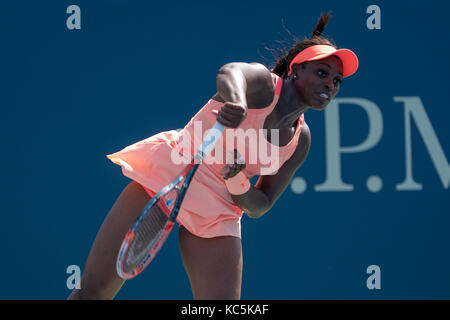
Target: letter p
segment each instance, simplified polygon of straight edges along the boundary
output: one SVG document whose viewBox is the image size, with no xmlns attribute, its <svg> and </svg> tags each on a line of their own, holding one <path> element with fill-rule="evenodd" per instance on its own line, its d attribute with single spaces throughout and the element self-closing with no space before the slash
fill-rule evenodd
<svg viewBox="0 0 450 320">
<path fill-rule="evenodd" d="M 341 174 L 341 154 L 346 153 L 358 153 L 368 150 L 377 144 L 381 138 L 383 130 L 383 123 L 381 111 L 374 103 L 368 100 L 360 98 L 336 98 L 330 103 L 325 112 L 326 142 L 326 182 L 315 186 L 315 191 L 353 191 L 354 187 L 352 184 L 347 184 L 342 181 Z M 360 106 L 365 110 L 369 121 L 369 130 L 367 138 L 360 144 L 353 146 L 342 147 L 340 139 L 341 135 L 339 122 L 339 104 L 347 104 Z"/>
</svg>

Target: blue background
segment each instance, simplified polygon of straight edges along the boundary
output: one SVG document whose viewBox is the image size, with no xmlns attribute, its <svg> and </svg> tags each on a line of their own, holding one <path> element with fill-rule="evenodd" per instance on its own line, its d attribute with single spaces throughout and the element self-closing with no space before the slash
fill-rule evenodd
<svg viewBox="0 0 450 320">
<path fill-rule="evenodd" d="M 276 46 L 276 40 L 290 39 L 281 22 L 300 39 L 310 35 L 320 13 L 331 9 L 333 16 L 325 31 L 341 47 L 353 49 L 358 55 L 361 64 L 357 74 L 344 80 L 339 97 L 360 97 L 374 102 L 382 110 L 384 125 L 383 137 L 375 147 L 365 152 L 342 155 L 342 178 L 355 186 L 354 192 L 316 192 L 313 187 L 326 181 L 324 112 L 309 111 L 304 115 L 313 136 L 309 157 L 295 175 L 305 178 L 307 190 L 299 195 L 288 188 L 271 211 L 259 220 L 242 218 L 244 265 L 242 299 L 450 299 L 450 214 L 449 191 L 441 182 L 416 126 L 412 121 L 413 177 L 424 186 L 421 191 L 397 191 L 394 186 L 405 179 L 404 106 L 392 100 L 394 96 L 419 96 L 448 160 L 450 155 L 448 85 L 447 74 L 450 70 L 447 14 L 450 9 L 449 1 L 225 1 L 159 2 L 114 0 L 79 1 L 3 1 L 0 6 L 0 45 L 1 167 L 2 171 L 0 236 L 2 245 L 0 299 L 65 299 L 70 293 L 66 286 L 66 269 L 70 264 L 83 267 L 99 227 L 117 197 L 129 181 L 105 155 L 164 130 L 182 127 L 215 92 L 215 74 L 223 64 L 234 61 L 262 62 L 260 51 L 272 62 L 263 45 Z M 156 259 L 142 275 L 126 283 L 116 299 L 192 299 L 189 283 L 181 262 L 176 235 L 172 235 Z M 367 136 L 367 118 L 362 109 L 341 106 L 341 144 L 347 146 L 358 144 Z M 81 7 L 81 30 L 68 30 L 66 9 L 71 3 Z M 366 7 L 376 3 L 381 9 L 381 30 L 368 30 Z M 373 263 L 381 268 L 381 290 L 368 290 L 366 268 Z M 383 189 L 375 194 L 367 190 L 366 179 L 373 173 L 383 178 Z"/>
</svg>

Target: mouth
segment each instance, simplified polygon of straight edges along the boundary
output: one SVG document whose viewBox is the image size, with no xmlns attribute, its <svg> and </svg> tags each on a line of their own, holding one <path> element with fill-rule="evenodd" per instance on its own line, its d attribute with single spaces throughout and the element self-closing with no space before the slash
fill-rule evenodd
<svg viewBox="0 0 450 320">
<path fill-rule="evenodd" d="M 323 93 L 318 93 L 317 95 L 323 100 L 329 101 L 330 99 L 330 98 L 329 94 Z"/>
</svg>

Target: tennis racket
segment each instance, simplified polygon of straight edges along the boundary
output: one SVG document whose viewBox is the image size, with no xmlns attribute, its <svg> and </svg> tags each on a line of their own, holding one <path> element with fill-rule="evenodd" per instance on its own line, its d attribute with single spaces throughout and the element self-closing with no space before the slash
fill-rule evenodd
<svg viewBox="0 0 450 320">
<path fill-rule="evenodd" d="M 191 181 L 202 160 L 209 154 L 225 128 L 222 124 L 216 122 L 212 129 L 209 131 L 202 144 L 195 155 L 192 162 L 183 169 L 174 179 L 151 198 L 127 233 L 123 241 L 117 258 L 116 267 L 118 275 L 125 280 L 130 279 L 136 276 L 144 270 L 156 255 L 169 235 L 174 225 L 184 197 Z"/>
</svg>

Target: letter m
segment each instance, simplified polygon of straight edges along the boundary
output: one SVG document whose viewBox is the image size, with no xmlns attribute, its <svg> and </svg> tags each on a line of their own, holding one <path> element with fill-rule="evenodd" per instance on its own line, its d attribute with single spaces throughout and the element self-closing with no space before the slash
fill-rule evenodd
<svg viewBox="0 0 450 320">
<path fill-rule="evenodd" d="M 403 102 L 404 104 L 405 131 L 406 171 L 406 177 L 403 182 L 396 185 L 396 190 L 422 190 L 422 185 L 414 181 L 412 174 L 412 153 L 411 130 L 411 119 L 413 119 L 418 129 L 432 160 L 434 166 L 444 187 L 448 189 L 450 182 L 450 167 L 446 157 L 421 101 L 420 97 L 395 97 L 392 99 L 396 102 Z"/>
</svg>

